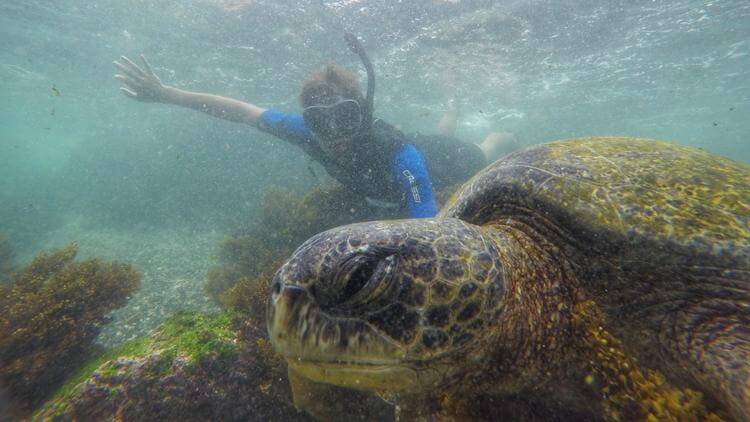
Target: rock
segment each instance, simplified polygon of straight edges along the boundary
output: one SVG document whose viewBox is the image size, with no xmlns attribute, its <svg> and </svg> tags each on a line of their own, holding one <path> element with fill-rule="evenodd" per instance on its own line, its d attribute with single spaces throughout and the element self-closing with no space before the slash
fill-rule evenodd
<svg viewBox="0 0 750 422">
<path fill-rule="evenodd" d="M 111 419 L 138 420 L 283 420 L 287 421 L 310 420 L 306 415 L 297 411 L 293 405 L 283 362 L 274 355 L 264 336 L 265 330 L 248 321 L 236 322 L 230 313 L 207 316 L 195 313 L 180 313 L 170 319 L 150 337 L 125 344 L 74 387 L 66 386 L 35 415 L 35 419 L 76 420 L 107 420 Z"/>
</svg>

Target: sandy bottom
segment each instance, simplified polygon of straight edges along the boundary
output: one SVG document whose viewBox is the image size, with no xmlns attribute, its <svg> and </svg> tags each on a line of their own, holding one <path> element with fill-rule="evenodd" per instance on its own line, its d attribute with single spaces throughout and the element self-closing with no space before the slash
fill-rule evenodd
<svg viewBox="0 0 750 422">
<path fill-rule="evenodd" d="M 116 231 L 104 229 L 84 229 L 74 224 L 57 229 L 40 247 L 45 250 L 63 246 L 74 240 L 79 244 L 78 259 L 92 257 L 129 263 L 143 274 L 141 287 L 130 299 L 125 307 L 116 310 L 109 315 L 111 319 L 103 328 L 97 340 L 104 347 L 111 347 L 146 334 L 176 312 L 182 310 L 198 310 L 204 312 L 213 312 L 219 309 L 205 294 L 203 288 L 206 273 L 209 267 L 216 264 L 216 250 L 223 235 L 214 231 L 196 231 L 189 229 L 132 232 Z"/>
</svg>

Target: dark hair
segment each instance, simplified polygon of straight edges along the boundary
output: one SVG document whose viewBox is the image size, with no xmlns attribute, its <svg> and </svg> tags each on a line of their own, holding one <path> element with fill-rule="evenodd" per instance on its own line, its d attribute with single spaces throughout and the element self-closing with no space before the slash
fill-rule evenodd
<svg viewBox="0 0 750 422">
<path fill-rule="evenodd" d="M 353 74 L 334 64 L 329 64 L 323 69 L 313 74 L 308 80 L 303 83 L 299 99 L 300 103 L 303 108 L 319 103 L 320 99 L 329 96 L 338 95 L 345 98 L 354 100 L 364 105 L 364 98 L 361 93 L 357 77 Z"/>
</svg>

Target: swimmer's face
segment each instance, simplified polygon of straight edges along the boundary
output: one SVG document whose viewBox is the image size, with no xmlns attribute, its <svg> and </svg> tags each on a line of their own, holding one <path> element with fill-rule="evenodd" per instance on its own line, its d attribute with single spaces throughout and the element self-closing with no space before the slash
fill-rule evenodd
<svg viewBox="0 0 750 422">
<path fill-rule="evenodd" d="M 362 114 L 360 105 L 357 101 L 335 95 L 322 98 L 317 104 L 304 108 L 303 115 L 306 125 L 318 138 L 319 144 L 324 151 L 332 153 L 340 153 L 350 150 L 354 140 L 362 125 Z"/>
<path fill-rule="evenodd" d="M 318 137 L 318 143 L 322 150 L 328 154 L 335 155 L 341 154 L 345 154 L 351 151 L 354 144 L 354 137 L 353 136 L 349 137 L 338 137 L 334 138 Z"/>
</svg>

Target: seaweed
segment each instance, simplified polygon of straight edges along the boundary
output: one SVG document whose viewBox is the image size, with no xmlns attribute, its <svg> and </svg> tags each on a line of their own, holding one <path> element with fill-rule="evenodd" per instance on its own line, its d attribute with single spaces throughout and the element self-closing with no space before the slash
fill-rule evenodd
<svg viewBox="0 0 750 422">
<path fill-rule="evenodd" d="M 225 308 L 233 310 L 252 319 L 258 323 L 265 324 L 265 312 L 268 293 L 274 273 L 270 271 L 261 274 L 256 277 L 241 277 L 234 285 L 223 292 L 219 298 L 221 303 Z"/>
<path fill-rule="evenodd" d="M 314 190 L 306 195 L 301 196 L 285 190 L 274 188 L 268 191 L 264 197 L 261 216 L 257 223 L 223 240 L 220 245 L 219 257 L 220 265 L 210 268 L 204 287 L 209 296 L 224 306 L 232 306 L 241 311 L 247 311 L 245 305 L 262 306 L 257 300 L 251 300 L 237 296 L 233 298 L 231 295 L 256 294 L 258 290 L 253 285 L 267 286 L 270 278 L 286 257 L 298 246 L 312 235 L 333 227 L 367 219 L 367 209 L 362 207 L 341 185 L 329 188 Z"/>
<path fill-rule="evenodd" d="M 129 297 L 140 285 L 140 274 L 127 264 L 90 259 L 74 262 L 78 245 L 72 243 L 56 251 L 41 253 L 26 267 L 10 277 L 10 282 L 0 286 L 0 383 L 20 413 L 27 412 L 46 397 L 95 350 L 94 341 L 108 312 L 124 305 Z"/>
</svg>

